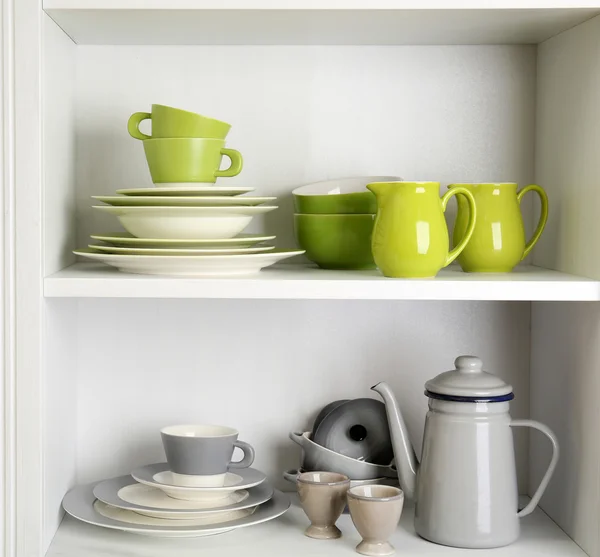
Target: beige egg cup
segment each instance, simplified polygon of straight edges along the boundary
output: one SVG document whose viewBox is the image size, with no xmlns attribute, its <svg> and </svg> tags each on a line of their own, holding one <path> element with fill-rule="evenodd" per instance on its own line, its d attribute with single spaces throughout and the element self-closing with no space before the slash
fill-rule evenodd
<svg viewBox="0 0 600 557">
<path fill-rule="evenodd" d="M 363 539 L 355 548 L 358 553 L 369 556 L 386 556 L 394 554 L 395 550 L 388 540 L 397 527 L 403 509 L 404 497 L 403 491 L 395 487 L 382 485 L 366 485 L 350 488 L 347 494 L 348 504 L 352 520 L 356 528 Z"/>
<path fill-rule="evenodd" d="M 350 486 L 350 481 L 348 477 L 341 474 L 329 472 L 306 472 L 299 475 L 297 479 L 297 486 L 300 502 L 305 513 L 312 523 L 305 531 L 306 536 L 317 539 L 334 539 L 341 537 L 341 532 L 335 525 L 346 504 L 346 494 Z"/>
</svg>

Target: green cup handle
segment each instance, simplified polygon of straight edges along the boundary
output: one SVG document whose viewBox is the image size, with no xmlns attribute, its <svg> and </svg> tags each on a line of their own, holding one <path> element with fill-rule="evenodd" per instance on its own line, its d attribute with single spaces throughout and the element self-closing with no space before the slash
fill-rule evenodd
<svg viewBox="0 0 600 557">
<path fill-rule="evenodd" d="M 444 212 L 446 211 L 447 203 L 451 196 L 458 194 L 464 195 L 469 205 L 469 219 L 465 234 L 457 246 L 452 250 L 449 253 L 444 266 L 445 267 L 454 261 L 466 246 L 472 235 L 473 234 L 476 222 L 476 209 L 474 197 L 468 189 L 460 186 L 450 188 L 442 198 L 442 207 Z"/>
<path fill-rule="evenodd" d="M 241 172 L 243 165 L 243 159 L 241 153 L 234 149 L 222 148 L 221 150 L 221 154 L 226 156 L 230 159 L 231 163 L 228 169 L 222 170 L 217 170 L 214 174 L 215 177 L 232 177 L 237 175 Z"/>
<path fill-rule="evenodd" d="M 133 138 L 141 140 L 151 139 L 151 136 L 144 134 L 139 130 L 139 126 L 142 121 L 146 119 L 151 119 L 151 114 L 146 112 L 138 112 L 133 114 L 132 114 L 128 121 L 127 128 L 129 133 Z"/>
<path fill-rule="evenodd" d="M 520 205 L 523 196 L 530 191 L 534 191 L 540 197 L 541 205 L 541 212 L 539 221 L 536 229 L 530 241 L 526 244 L 524 252 L 521 260 L 523 260 L 529 253 L 539 239 L 546 225 L 548 216 L 548 198 L 546 193 L 543 188 L 538 185 L 533 184 L 525 187 L 517 193 L 517 199 Z"/>
</svg>

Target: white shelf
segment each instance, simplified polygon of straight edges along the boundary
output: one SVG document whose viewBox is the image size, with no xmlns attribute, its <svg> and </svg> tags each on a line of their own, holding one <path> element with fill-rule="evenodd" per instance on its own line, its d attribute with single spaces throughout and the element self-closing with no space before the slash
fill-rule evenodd
<svg viewBox="0 0 600 557">
<path fill-rule="evenodd" d="M 600 2 L 589 0 L 504 0 L 352 0 L 44 0 L 44 9 L 75 42 L 81 44 L 339 44 L 346 45 L 451 44 L 506 44 L 539 43 L 600 13 Z"/>
<path fill-rule="evenodd" d="M 69 517 L 64 519 L 45 557 L 105 557 L 109 555 L 133 557 L 164 557 L 168 556 L 193 557 L 204 555 L 219 557 L 281 557 L 305 557 L 309 556 L 330 557 L 350 557 L 356 554 L 354 548 L 360 539 L 351 522 L 349 515 L 343 515 L 337 523 L 343 533 L 342 539 L 334 540 L 314 540 L 304 536 L 303 531 L 309 523 L 296 501 L 285 515 L 271 522 L 220 535 L 196 539 L 178 540 L 144 537 L 87 525 Z M 585 553 L 541 510 L 536 509 L 533 514 L 521 520 L 522 530 L 520 539 L 512 545 L 492 551 L 495 557 L 586 557 Z M 391 540 L 396 549 L 396 556 L 453 556 L 458 555 L 473 556 L 473 550 L 463 550 L 432 544 L 417 537 L 412 526 L 413 520 L 413 509 L 408 504 L 403 513 L 400 525 Z"/>
<path fill-rule="evenodd" d="M 493 275 L 463 273 L 457 267 L 441 271 L 436 279 L 414 279 L 406 280 L 385 278 L 377 271 L 330 271 L 298 265 L 276 266 L 247 277 L 203 279 L 191 278 L 176 278 L 122 273 L 111 267 L 92 263 L 78 263 L 44 279 L 44 293 L 45 297 L 116 298 L 205 298 L 314 299 L 449 300 L 578 301 L 600 301 L 600 282 L 593 280 L 531 266 L 523 266 L 513 273 Z"/>
</svg>

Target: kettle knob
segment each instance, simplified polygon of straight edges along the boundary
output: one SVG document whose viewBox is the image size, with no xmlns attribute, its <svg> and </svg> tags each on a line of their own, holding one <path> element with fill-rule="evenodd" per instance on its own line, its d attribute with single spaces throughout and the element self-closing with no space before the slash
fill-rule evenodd
<svg viewBox="0 0 600 557">
<path fill-rule="evenodd" d="M 482 360 L 475 356 L 465 355 L 457 357 L 454 363 L 458 372 L 463 373 L 478 373 L 482 371 L 483 365 Z"/>
</svg>

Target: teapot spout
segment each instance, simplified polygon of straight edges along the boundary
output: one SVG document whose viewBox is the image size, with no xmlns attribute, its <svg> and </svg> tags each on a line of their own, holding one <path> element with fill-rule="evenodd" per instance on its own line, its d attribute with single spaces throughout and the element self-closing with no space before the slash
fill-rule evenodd
<svg viewBox="0 0 600 557">
<path fill-rule="evenodd" d="M 400 485 L 407 497 L 415 500 L 418 463 L 413 447 L 410 442 L 407 429 L 397 401 L 390 387 L 385 382 L 381 382 L 370 388 L 380 394 L 385 404 L 395 460 Z"/>
</svg>

